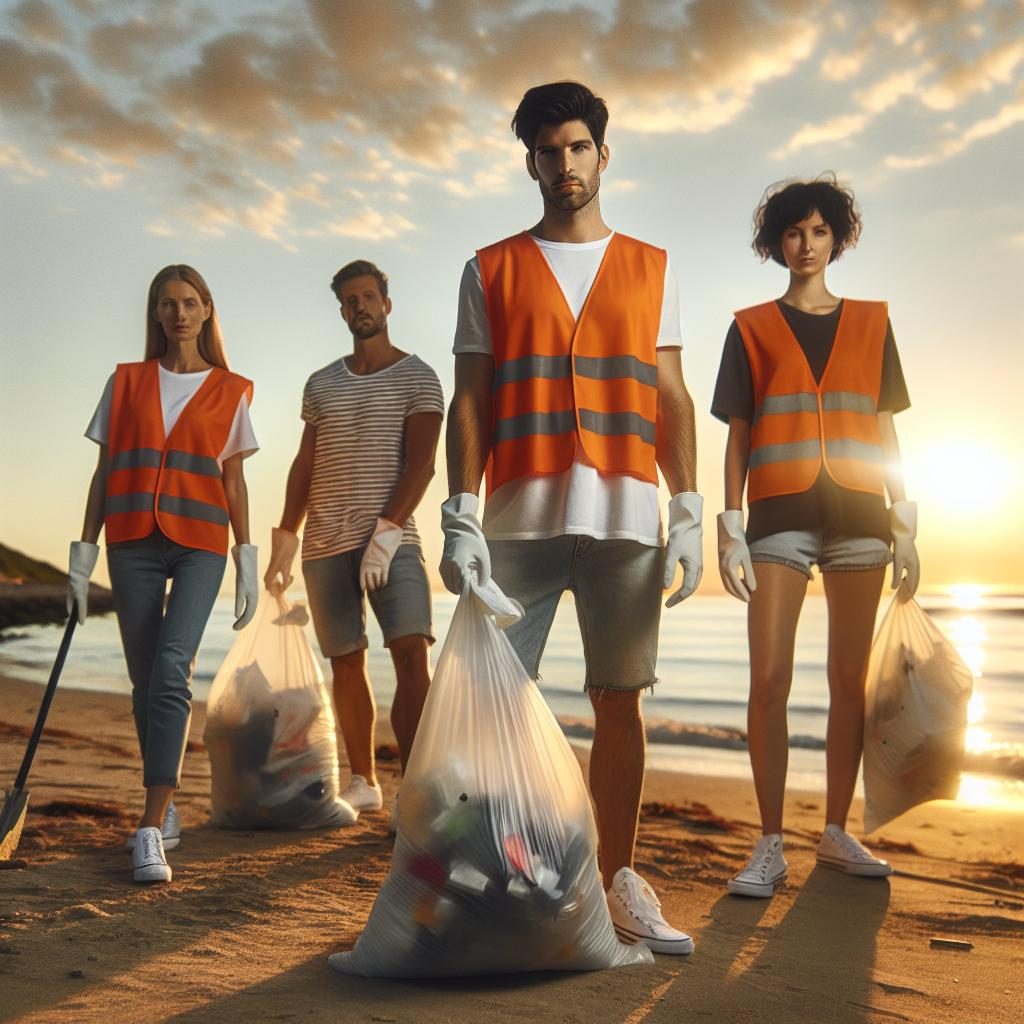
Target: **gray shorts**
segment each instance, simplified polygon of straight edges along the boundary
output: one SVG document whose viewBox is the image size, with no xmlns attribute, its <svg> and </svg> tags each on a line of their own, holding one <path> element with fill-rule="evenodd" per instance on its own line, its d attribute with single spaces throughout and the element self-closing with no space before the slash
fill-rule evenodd
<svg viewBox="0 0 1024 1024">
<path fill-rule="evenodd" d="M 840 534 L 829 528 L 811 530 L 799 530 L 779 532 L 752 542 L 749 546 L 751 561 L 782 564 L 804 573 L 809 579 L 813 579 L 812 565 L 817 564 L 821 572 L 871 570 L 889 565 L 892 557 L 888 543 L 876 537 L 860 537 Z"/>
<path fill-rule="evenodd" d="M 308 600 L 320 649 L 325 658 L 339 657 L 368 647 L 364 594 L 359 584 L 359 569 L 365 546 L 336 555 L 304 561 L 302 565 Z M 433 642 L 430 592 L 420 548 L 414 544 L 402 544 L 390 564 L 388 582 L 384 588 L 368 594 L 369 601 L 382 632 L 385 646 L 398 638 L 411 635 L 422 635 Z"/>
<path fill-rule="evenodd" d="M 632 691 L 653 687 L 656 682 L 656 658 L 661 606 L 665 549 L 627 540 L 599 540 L 577 534 L 544 539 L 489 541 L 493 578 L 504 593 L 520 602 L 527 614 L 505 632 L 531 677 L 538 678 L 540 661 L 559 601 L 565 589 L 573 592 L 586 666 L 585 690 L 614 689 Z"/>
</svg>

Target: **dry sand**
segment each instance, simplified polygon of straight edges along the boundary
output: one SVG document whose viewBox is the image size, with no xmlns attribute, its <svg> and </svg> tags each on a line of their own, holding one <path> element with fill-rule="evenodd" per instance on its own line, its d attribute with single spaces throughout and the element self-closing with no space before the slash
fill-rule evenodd
<svg viewBox="0 0 1024 1024">
<path fill-rule="evenodd" d="M 326 966 L 326 954 L 353 945 L 389 867 L 386 814 L 365 815 L 350 829 L 324 833 L 229 833 L 208 827 L 209 765 L 200 743 L 205 708 L 196 705 L 179 804 L 187 831 L 179 848 L 168 855 L 176 875 L 172 884 L 145 888 L 132 883 L 124 841 L 141 806 L 140 772 L 127 698 L 60 690 L 30 779 L 31 809 L 17 855 L 26 866 L 0 871 L 0 1020 L 26 1022 L 300 1021 L 305 1022 L 528 1022 L 662 1024 L 699 1020 L 722 1022 L 944 1022 L 994 1024 L 1024 1020 L 1024 813 L 935 804 L 910 813 L 872 839 L 898 868 L 892 880 L 860 880 L 814 866 L 814 848 L 824 806 L 820 794 L 793 793 L 787 805 L 789 882 L 770 902 L 727 897 L 724 881 L 741 866 L 758 832 L 751 787 L 732 780 L 652 772 L 647 783 L 636 865 L 661 894 L 667 918 L 693 934 L 697 950 L 686 961 L 660 956 L 654 966 L 584 974 L 543 974 L 429 983 L 371 981 L 337 976 Z M 41 697 L 41 686 L 0 677 L 0 782 L 10 785 Z M 967 941 L 974 947 L 965 952 L 930 947 L 935 935 Z M 397 762 L 388 759 L 379 765 L 388 797 L 397 785 Z M 859 804 L 850 827 L 859 831 Z"/>
</svg>

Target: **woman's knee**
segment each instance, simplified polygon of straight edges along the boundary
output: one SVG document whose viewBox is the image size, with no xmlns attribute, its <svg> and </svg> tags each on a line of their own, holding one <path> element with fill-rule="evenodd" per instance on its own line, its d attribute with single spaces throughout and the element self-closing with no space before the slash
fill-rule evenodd
<svg viewBox="0 0 1024 1024">
<path fill-rule="evenodd" d="M 751 705 L 758 710 L 769 711 L 783 709 L 787 706 L 792 680 L 792 674 L 790 670 L 775 668 L 752 670 L 749 700 Z"/>
</svg>

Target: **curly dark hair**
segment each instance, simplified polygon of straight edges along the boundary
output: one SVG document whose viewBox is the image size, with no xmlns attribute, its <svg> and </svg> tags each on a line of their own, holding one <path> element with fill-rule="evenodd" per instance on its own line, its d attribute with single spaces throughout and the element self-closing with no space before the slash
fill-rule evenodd
<svg viewBox="0 0 1024 1024">
<path fill-rule="evenodd" d="M 558 125 L 577 120 L 585 122 L 597 147 L 603 146 L 609 115 L 605 102 L 584 85 L 571 81 L 563 81 L 533 87 L 525 93 L 512 119 L 511 126 L 516 135 L 524 144 L 529 152 L 534 152 L 538 131 L 542 125 Z"/>
<path fill-rule="evenodd" d="M 817 211 L 830 227 L 833 233 L 834 245 L 829 262 L 837 260 L 845 250 L 855 247 L 862 228 L 862 218 L 851 188 L 839 184 L 833 172 L 826 172 L 810 181 L 792 179 L 769 186 L 754 214 L 753 222 L 754 232 L 752 247 L 763 261 L 771 259 L 782 266 L 786 266 L 781 249 L 781 241 L 785 230 Z"/>
<path fill-rule="evenodd" d="M 356 260 L 345 265 L 334 275 L 330 286 L 339 302 L 342 300 L 341 292 L 343 284 L 349 280 L 362 276 L 372 276 L 376 279 L 382 299 L 386 300 L 388 296 L 388 277 L 375 264 L 367 260 Z"/>
</svg>

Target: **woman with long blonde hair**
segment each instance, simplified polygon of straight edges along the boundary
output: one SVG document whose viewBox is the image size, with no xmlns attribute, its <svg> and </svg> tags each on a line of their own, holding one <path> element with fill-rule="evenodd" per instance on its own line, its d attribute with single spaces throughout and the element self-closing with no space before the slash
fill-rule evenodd
<svg viewBox="0 0 1024 1024">
<path fill-rule="evenodd" d="M 200 274 L 186 264 L 162 268 L 151 283 L 147 300 L 144 361 L 117 365 L 85 434 L 99 445 L 98 461 L 89 489 L 81 539 L 71 543 L 68 612 L 85 622 L 89 579 L 99 556 L 99 533 L 106 528 L 108 567 L 132 692 L 133 714 L 142 755 L 145 807 L 136 832 L 127 841 L 133 852 L 133 878 L 140 882 L 170 881 L 172 873 L 164 852 L 180 843 L 181 823 L 171 798 L 179 783 L 191 712 L 190 671 L 225 570 L 229 524 L 234 536 L 237 630 L 253 616 L 258 598 L 256 548 L 249 543 L 248 500 L 242 462 L 258 448 L 249 417 L 253 383 L 229 370 L 211 292 Z"/>
</svg>

